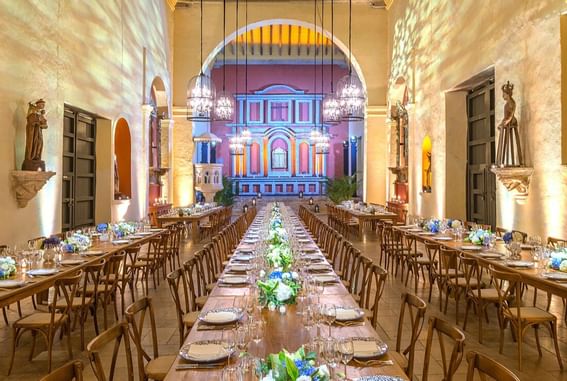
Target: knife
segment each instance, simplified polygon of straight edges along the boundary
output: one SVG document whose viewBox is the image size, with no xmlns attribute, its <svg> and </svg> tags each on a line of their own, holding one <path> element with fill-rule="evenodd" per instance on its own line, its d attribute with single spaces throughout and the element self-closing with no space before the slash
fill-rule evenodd
<svg viewBox="0 0 567 381">
<path fill-rule="evenodd" d="M 202 364 L 196 363 L 194 364 L 181 364 L 176 366 L 176 370 L 180 370 L 201 369 L 210 369 L 217 368 L 221 367 L 225 365 L 224 363 L 206 363 Z"/>
</svg>

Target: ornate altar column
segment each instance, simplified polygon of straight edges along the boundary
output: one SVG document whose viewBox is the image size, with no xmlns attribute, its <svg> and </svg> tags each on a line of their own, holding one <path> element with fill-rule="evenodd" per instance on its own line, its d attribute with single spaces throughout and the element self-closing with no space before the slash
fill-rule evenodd
<svg viewBox="0 0 567 381">
<path fill-rule="evenodd" d="M 194 179 L 193 154 L 194 150 L 193 135 L 193 123 L 186 119 L 186 107 L 173 107 L 173 118 L 174 122 L 172 130 L 172 160 L 171 165 L 172 171 L 170 171 L 172 180 L 171 192 L 173 193 L 172 201 L 175 206 L 182 206 L 190 204 L 194 201 Z"/>
</svg>

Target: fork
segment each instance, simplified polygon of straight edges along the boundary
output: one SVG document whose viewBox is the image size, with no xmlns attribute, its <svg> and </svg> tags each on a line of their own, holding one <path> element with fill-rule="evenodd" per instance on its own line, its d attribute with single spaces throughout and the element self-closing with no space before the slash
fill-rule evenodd
<svg viewBox="0 0 567 381">
<path fill-rule="evenodd" d="M 357 364 L 361 366 L 389 366 L 394 365 L 394 361 L 392 360 L 368 360 L 364 361 L 356 359 L 352 360 Z"/>
</svg>

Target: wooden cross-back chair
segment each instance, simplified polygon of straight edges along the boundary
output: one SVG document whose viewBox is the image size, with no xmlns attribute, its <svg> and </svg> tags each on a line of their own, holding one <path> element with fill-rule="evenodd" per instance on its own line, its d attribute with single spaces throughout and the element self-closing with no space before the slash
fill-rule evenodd
<svg viewBox="0 0 567 381">
<path fill-rule="evenodd" d="M 415 295 L 407 293 L 403 293 L 397 331 L 396 346 L 395 352 L 390 352 L 396 359 L 410 379 L 413 379 L 415 356 L 415 347 L 418 340 L 424 324 L 425 316 L 427 305 L 422 299 Z M 402 349 L 402 337 L 405 330 L 404 322 L 407 316 L 409 319 L 411 330 L 409 341 L 406 347 Z"/>
<path fill-rule="evenodd" d="M 455 374 L 462 360 L 464 352 L 464 347 L 465 335 L 460 329 L 441 319 L 436 317 L 430 317 L 424 358 L 423 372 L 422 381 L 428 381 L 429 369 L 433 347 L 433 342 L 434 336 L 437 336 L 441 357 L 441 363 L 443 371 L 443 381 L 452 381 Z M 447 344 L 446 341 L 452 343 L 446 348 Z M 450 355 L 448 352 L 450 349 Z"/>
<path fill-rule="evenodd" d="M 520 379 L 511 371 L 503 365 L 495 360 L 483 354 L 473 351 L 469 351 L 466 356 L 468 364 L 466 381 L 475 381 L 475 372 L 479 374 L 482 381 L 486 380 L 486 375 L 492 379 L 500 381 L 520 381 Z"/>
<path fill-rule="evenodd" d="M 127 367 L 126 379 L 123 375 L 116 378 L 120 380 L 134 381 L 134 373 L 131 348 L 130 344 L 128 322 L 122 321 L 95 337 L 87 346 L 87 350 L 91 367 L 98 381 L 114 381 L 115 375 L 116 365 L 118 358 L 126 360 Z M 101 357 L 101 352 L 109 343 L 114 343 L 113 353 L 108 374 L 105 371 L 105 364 Z M 124 344 L 124 356 L 119 355 L 120 348 L 122 341 Z"/>
<path fill-rule="evenodd" d="M 40 379 L 40 381 L 83 381 L 83 371 L 84 367 L 82 361 L 76 360 L 67 363 Z"/>
</svg>

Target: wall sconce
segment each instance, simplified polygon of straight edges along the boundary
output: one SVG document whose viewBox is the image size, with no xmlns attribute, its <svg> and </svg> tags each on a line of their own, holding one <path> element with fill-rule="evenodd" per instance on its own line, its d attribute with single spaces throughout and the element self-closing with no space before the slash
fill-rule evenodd
<svg viewBox="0 0 567 381">
<path fill-rule="evenodd" d="M 260 192 L 257 193 L 257 198 L 260 199 L 262 198 L 262 193 Z"/>
<path fill-rule="evenodd" d="M 255 197 L 254 199 L 253 197 L 252 202 L 252 206 L 254 206 L 255 207 L 257 202 Z"/>
<path fill-rule="evenodd" d="M 320 208 L 318 204 L 316 205 L 315 205 L 314 209 L 315 213 L 319 213 L 320 212 Z"/>
<path fill-rule="evenodd" d="M 248 206 L 246 203 L 243 207 L 243 212 L 245 215 L 248 211 Z"/>
<path fill-rule="evenodd" d="M 313 205 L 314 203 L 313 197 L 310 197 L 309 200 L 309 205 Z"/>
<path fill-rule="evenodd" d="M 305 192 L 301 191 L 299 193 L 299 198 L 302 199 L 304 198 L 304 193 Z"/>
</svg>

